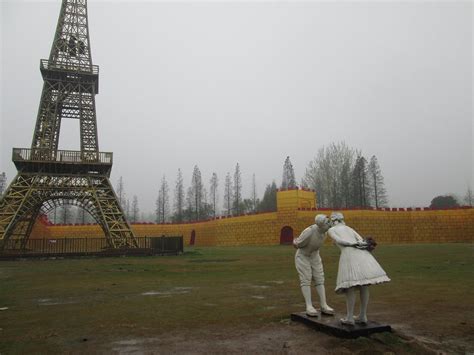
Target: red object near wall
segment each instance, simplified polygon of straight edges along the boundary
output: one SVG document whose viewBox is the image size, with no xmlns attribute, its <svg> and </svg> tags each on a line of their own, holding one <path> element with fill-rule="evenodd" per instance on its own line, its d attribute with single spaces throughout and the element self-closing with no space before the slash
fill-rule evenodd
<svg viewBox="0 0 474 355">
<path fill-rule="evenodd" d="M 286 226 L 281 229 L 280 239 L 280 243 L 281 245 L 285 245 L 292 244 L 293 240 L 293 230 L 290 226 Z"/>
<path fill-rule="evenodd" d="M 196 235 L 195 230 L 192 230 L 190 240 L 190 245 L 195 245 L 195 239 Z"/>
</svg>

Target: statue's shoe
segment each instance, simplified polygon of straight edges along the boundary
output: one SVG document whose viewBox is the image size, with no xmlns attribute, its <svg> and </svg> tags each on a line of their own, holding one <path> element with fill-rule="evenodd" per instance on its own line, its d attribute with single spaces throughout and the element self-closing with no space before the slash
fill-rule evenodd
<svg viewBox="0 0 474 355">
<path fill-rule="evenodd" d="M 355 316 L 354 319 L 355 323 L 357 324 L 361 324 L 366 325 L 368 321 L 366 317 L 364 318 L 363 318 L 359 316 Z"/>
<path fill-rule="evenodd" d="M 319 313 L 314 307 L 310 306 L 312 307 L 307 307 L 306 310 L 306 314 L 311 317 L 314 317 L 319 316 Z"/>
<path fill-rule="evenodd" d="M 335 310 L 329 306 L 325 306 L 327 307 L 321 307 L 321 313 L 328 315 L 333 315 L 335 314 Z"/>
<path fill-rule="evenodd" d="M 354 320 L 349 320 L 345 318 L 341 318 L 343 319 L 340 319 L 341 324 L 348 325 L 354 326 L 353 325 L 355 324 Z"/>
</svg>

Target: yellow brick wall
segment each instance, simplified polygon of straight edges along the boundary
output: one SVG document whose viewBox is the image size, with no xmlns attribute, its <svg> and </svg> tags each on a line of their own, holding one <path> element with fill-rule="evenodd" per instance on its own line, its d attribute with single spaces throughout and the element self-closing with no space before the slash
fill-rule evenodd
<svg viewBox="0 0 474 355">
<path fill-rule="evenodd" d="M 298 236 L 304 228 L 314 223 L 314 216 L 320 212 L 329 215 L 332 211 L 314 210 L 315 200 L 314 192 L 301 190 L 291 190 L 277 192 L 277 212 L 273 212 L 219 219 L 204 222 L 175 224 L 131 224 L 136 236 L 183 235 L 185 245 L 189 245 L 191 234 L 195 230 L 195 246 L 206 246 L 271 245 L 279 244 L 281 229 L 286 226 L 292 227 L 294 237 Z M 409 211 L 347 210 L 343 211 L 347 224 L 353 227 L 363 236 L 372 236 L 380 243 L 413 243 L 436 242 L 474 242 L 474 208 L 469 209 Z M 100 227 L 96 225 L 68 225 L 50 226 L 42 222 L 37 222 L 34 227 L 31 238 L 103 237 L 103 233 Z"/>
<path fill-rule="evenodd" d="M 390 243 L 411 243 L 474 242 L 474 208 L 468 209 L 438 210 L 414 211 L 383 211 L 361 210 L 350 210 L 342 211 L 345 217 L 346 224 L 354 228 L 363 236 L 373 236 L 377 242 Z M 297 225 L 303 226 L 312 222 L 316 211 L 299 211 Z M 322 211 L 325 212 L 329 215 L 330 211 Z"/>
</svg>

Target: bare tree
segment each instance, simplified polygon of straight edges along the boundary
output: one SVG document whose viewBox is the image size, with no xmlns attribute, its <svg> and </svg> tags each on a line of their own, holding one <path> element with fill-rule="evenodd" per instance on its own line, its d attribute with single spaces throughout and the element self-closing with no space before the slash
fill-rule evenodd
<svg viewBox="0 0 474 355">
<path fill-rule="evenodd" d="M 91 223 L 95 222 L 94 218 L 91 215 L 87 210 L 83 208 L 78 208 L 80 209 L 77 209 L 76 223 L 82 224 Z"/>
<path fill-rule="evenodd" d="M 210 182 L 210 202 L 211 204 L 213 217 L 215 218 L 217 213 L 218 193 L 218 178 L 216 173 L 214 172 L 212 175 Z"/>
<path fill-rule="evenodd" d="M 257 196 L 256 181 L 255 176 L 255 172 L 252 177 L 251 200 L 252 212 L 256 212 L 259 202 L 259 200 Z"/>
<path fill-rule="evenodd" d="M 388 204 L 386 190 L 384 186 L 384 181 L 378 161 L 375 155 L 373 155 L 370 160 L 368 167 L 368 176 L 371 187 L 373 202 L 376 208 L 383 207 Z"/>
<path fill-rule="evenodd" d="M 286 157 L 283 167 L 282 181 L 281 188 L 284 189 L 290 189 L 295 188 L 297 187 L 296 183 L 294 170 L 289 156 Z"/>
<path fill-rule="evenodd" d="M 185 202 L 184 187 L 182 173 L 180 169 L 178 169 L 178 172 L 175 186 L 174 197 L 174 221 L 179 223 L 183 221 L 184 218 L 184 214 L 183 214 Z"/>
<path fill-rule="evenodd" d="M 134 195 L 133 198 L 131 209 L 131 218 L 132 222 L 137 222 L 137 221 L 139 217 L 139 212 L 138 199 L 136 195 Z"/>
<path fill-rule="evenodd" d="M 463 202 L 468 206 L 474 206 L 474 198 L 473 193 L 470 187 L 470 185 L 467 189 Z"/>
<path fill-rule="evenodd" d="M 331 143 L 327 148 L 323 146 L 318 152 L 315 158 L 311 161 L 306 169 L 301 185 L 316 191 L 317 203 L 318 207 L 327 207 L 336 208 L 347 207 L 351 204 L 350 191 L 351 172 L 353 167 L 354 161 L 355 151 L 347 146 L 344 142 L 338 143 Z"/>
<path fill-rule="evenodd" d="M 1 197 L 6 189 L 6 181 L 7 179 L 5 171 L 0 174 L 0 197 Z"/>
<path fill-rule="evenodd" d="M 231 215 L 232 207 L 232 184 L 231 177 L 229 172 L 227 172 L 225 180 L 224 191 L 224 209 L 226 212 L 228 217 Z"/>
<path fill-rule="evenodd" d="M 61 223 L 66 224 L 72 223 L 73 217 L 74 217 L 72 211 L 71 207 L 69 204 L 65 204 L 60 207 L 60 217 Z"/>
<path fill-rule="evenodd" d="M 241 204 L 242 200 L 242 185 L 240 167 L 238 163 L 237 163 L 235 168 L 233 184 L 233 209 L 237 215 L 241 213 L 242 212 L 242 208 Z"/>
<path fill-rule="evenodd" d="M 370 206 L 371 196 L 371 187 L 368 174 L 367 161 L 364 156 L 358 155 L 355 165 L 352 172 L 352 190 L 353 202 L 356 207 L 366 207 Z"/>
<path fill-rule="evenodd" d="M 164 223 L 168 220 L 169 214 L 169 191 L 168 184 L 166 180 L 165 176 L 163 176 L 157 198 L 156 203 L 156 223 Z"/>
<path fill-rule="evenodd" d="M 131 204 L 129 199 L 126 199 L 125 202 L 125 212 L 124 210 L 126 218 L 129 219 L 131 218 Z"/>
<path fill-rule="evenodd" d="M 116 192 L 118 200 L 119 203 L 123 210 L 124 209 L 125 211 L 126 203 L 125 193 L 124 186 L 123 178 L 121 175 L 117 183 Z"/>
</svg>

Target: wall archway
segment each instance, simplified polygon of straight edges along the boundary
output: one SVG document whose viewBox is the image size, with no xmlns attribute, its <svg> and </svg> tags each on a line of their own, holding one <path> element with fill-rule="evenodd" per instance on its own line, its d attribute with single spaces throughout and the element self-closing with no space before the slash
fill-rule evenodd
<svg viewBox="0 0 474 355">
<path fill-rule="evenodd" d="M 190 243 L 188 244 L 192 245 L 196 245 L 195 244 L 196 233 L 195 230 L 192 230 L 190 239 Z"/>
<path fill-rule="evenodd" d="M 281 229 L 280 236 L 280 245 L 287 245 L 292 244 L 293 240 L 293 228 L 289 226 L 285 226 Z"/>
</svg>

